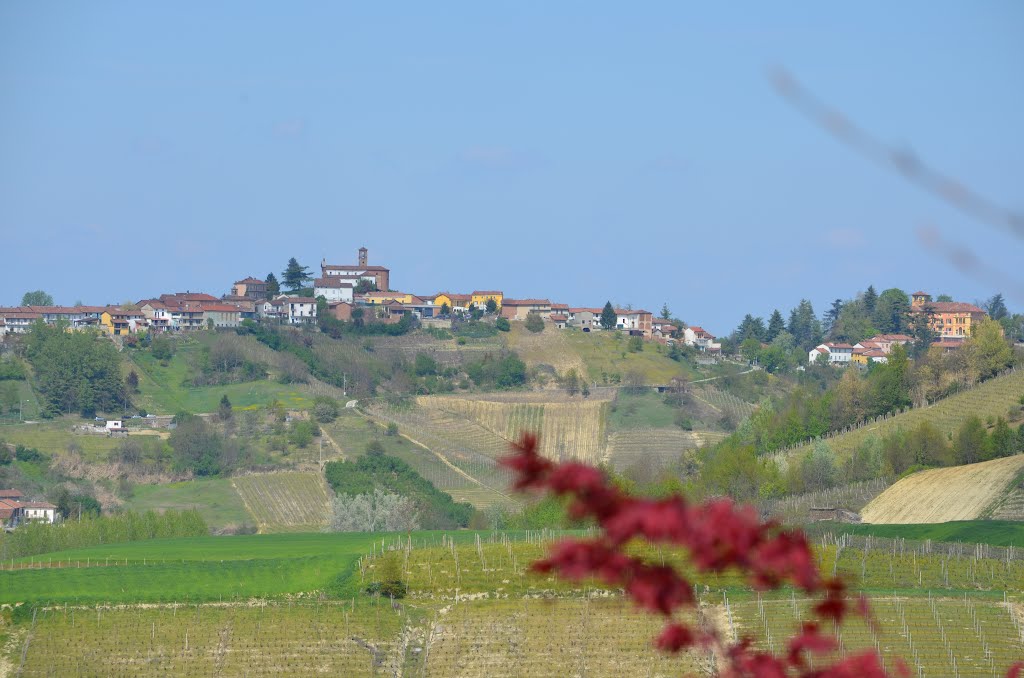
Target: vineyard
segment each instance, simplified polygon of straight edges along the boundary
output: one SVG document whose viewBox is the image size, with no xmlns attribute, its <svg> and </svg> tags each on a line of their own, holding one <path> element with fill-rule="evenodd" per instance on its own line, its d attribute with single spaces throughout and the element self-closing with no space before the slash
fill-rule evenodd
<svg viewBox="0 0 1024 678">
<path fill-rule="evenodd" d="M 756 408 L 755 404 L 746 401 L 728 392 L 719 389 L 709 382 L 701 385 L 694 390 L 694 395 L 732 421 L 735 426 L 751 416 Z"/>
<path fill-rule="evenodd" d="M 862 521 L 870 523 L 933 523 L 960 520 L 969 520 L 985 516 L 988 508 L 1003 498 L 1024 468 L 1024 454 L 968 465 L 921 471 L 901 479 L 869 503 L 862 511 Z"/>
<path fill-rule="evenodd" d="M 529 566 L 559 534 L 539 532 L 513 534 L 460 532 L 399 535 L 281 535 L 143 545 L 124 544 L 65 554 L 74 558 L 85 553 L 134 554 L 121 565 L 93 563 L 88 572 L 76 567 L 2 573 L 28 583 L 27 575 L 58 574 L 70 579 L 82 572 L 94 585 L 110 571 L 122 583 L 134 569 L 145 576 L 178 562 L 176 555 L 195 554 L 212 569 L 208 581 L 231 593 L 230 582 L 241 581 L 255 554 L 275 558 L 289 552 L 295 565 L 315 560 L 315 581 L 324 582 L 343 562 L 330 567 L 330 557 L 352 558 L 351 593 L 340 600 L 290 595 L 269 599 L 239 591 L 224 597 L 228 602 L 121 605 L 44 604 L 13 629 L 7 660 L 16 675 L 304 675 L 483 676 L 626 675 L 672 676 L 710 671 L 716 658 L 695 651 L 672 657 L 655 652 L 650 642 L 661 626 L 658 617 L 639 612 L 618 592 L 528 572 Z M 1018 548 L 826 535 L 814 546 L 822 572 L 846 575 L 854 589 L 867 592 L 879 624 L 875 629 L 854 618 L 839 630 L 840 655 L 871 646 L 881 651 L 889 667 L 901 656 L 916 676 L 997 676 L 1024 653 L 1024 619 L 1019 602 L 1024 591 L 1024 553 Z M 749 635 L 758 646 L 780 651 L 794 624 L 807 616 L 810 602 L 787 590 L 765 597 L 749 590 L 733 573 L 699 578 L 696 589 L 699 606 L 688 618 L 729 638 Z M 384 553 L 396 559 L 410 588 L 409 599 L 395 602 L 355 593 L 378 578 Z M 680 550 L 637 546 L 634 551 L 676 566 L 684 561 Z M 140 555 L 173 557 L 170 563 L 148 564 Z M 315 594 L 321 585 L 301 590 Z"/>
<path fill-rule="evenodd" d="M 330 504 L 324 479 L 320 473 L 310 472 L 282 472 L 246 475 L 234 478 L 233 483 L 250 514 L 254 517 L 261 533 L 282 532 L 300 532 L 319 531 L 326 527 L 329 518 Z"/>
<path fill-rule="evenodd" d="M 566 401 L 528 402 L 520 403 L 479 398 L 475 399 L 437 396 L 427 396 L 416 399 L 418 406 L 423 409 L 437 411 L 471 420 L 504 441 L 516 440 L 525 431 L 539 433 L 542 454 L 554 459 L 575 459 L 595 463 L 603 458 L 607 402 L 599 399 L 579 399 Z M 504 448 L 498 451 L 496 456 L 507 454 L 507 441 Z"/>
<path fill-rule="evenodd" d="M 854 451 L 869 436 L 881 437 L 900 429 L 908 432 L 926 420 L 944 434 L 954 434 L 969 417 L 976 416 L 983 420 L 1007 415 L 1009 410 L 1019 405 L 1019 400 L 1024 394 L 1024 370 L 1017 369 L 987 381 L 968 390 L 946 398 L 930 406 L 914 408 L 898 414 L 878 418 L 848 431 L 825 437 L 826 441 L 840 459 Z M 801 445 L 774 455 L 781 461 L 801 456 L 810 450 L 810 445 Z"/>
<path fill-rule="evenodd" d="M 941 598 L 929 596 L 917 598 L 897 597 L 872 597 L 870 602 L 878 625 L 874 629 L 859 618 L 850 618 L 835 635 L 839 643 L 838 655 L 844 656 L 857 650 L 873 648 L 880 652 L 888 669 L 894 670 L 896 658 L 902 658 L 914 676 L 926 677 L 1002 676 L 1009 665 L 1024 655 L 1024 630 L 1019 613 L 1013 611 L 1012 604 L 989 599 L 959 598 Z M 809 602 L 794 597 L 766 601 L 759 596 L 754 601 L 734 602 L 724 597 L 729 630 L 734 635 L 755 637 L 757 647 L 784 652 L 786 639 L 809 614 Z"/>
<path fill-rule="evenodd" d="M 891 478 L 879 478 L 871 480 L 849 483 L 817 491 L 784 497 L 762 502 L 759 507 L 762 515 L 774 517 L 790 525 L 802 524 L 814 519 L 811 515 L 811 508 L 835 508 L 858 512 L 893 483 Z"/>
<path fill-rule="evenodd" d="M 144 608 L 53 608 L 38 610 L 23 641 L 21 656 L 14 658 L 18 676 L 150 676 L 183 675 L 307 676 L 317 674 L 341 676 L 371 676 L 400 670 L 402 658 L 397 652 L 405 616 L 382 604 L 304 603 L 280 603 L 244 605 L 178 605 Z"/>
<path fill-rule="evenodd" d="M 620 472 L 637 463 L 643 463 L 662 468 L 679 461 L 684 450 L 695 448 L 724 438 L 726 434 L 703 431 L 684 431 L 680 429 L 659 429 L 634 429 L 614 432 L 609 435 L 608 444 L 608 460 L 613 467 Z"/>
</svg>

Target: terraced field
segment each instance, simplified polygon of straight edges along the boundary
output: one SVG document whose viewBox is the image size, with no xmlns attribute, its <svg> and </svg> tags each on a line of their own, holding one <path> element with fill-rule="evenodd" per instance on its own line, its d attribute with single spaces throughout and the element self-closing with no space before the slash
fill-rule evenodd
<svg viewBox="0 0 1024 678">
<path fill-rule="evenodd" d="M 928 470 L 915 473 L 898 481 L 865 506 L 861 514 L 863 521 L 869 523 L 933 523 L 975 519 L 985 516 L 990 506 L 998 502 L 1012 489 L 1012 485 L 1024 469 L 1024 454 L 962 466 Z"/>
<path fill-rule="evenodd" d="M 717 388 L 711 383 L 706 383 L 695 389 L 694 394 L 698 398 L 714 408 L 724 416 L 727 416 L 737 425 L 752 415 L 756 408 L 755 404 L 746 401 L 732 394 Z"/>
<path fill-rule="evenodd" d="M 232 482 L 250 514 L 254 517 L 261 533 L 321 531 L 328 524 L 330 509 L 330 504 L 325 483 L 322 475 L 314 472 L 281 472 L 247 475 L 234 478 Z"/>
</svg>

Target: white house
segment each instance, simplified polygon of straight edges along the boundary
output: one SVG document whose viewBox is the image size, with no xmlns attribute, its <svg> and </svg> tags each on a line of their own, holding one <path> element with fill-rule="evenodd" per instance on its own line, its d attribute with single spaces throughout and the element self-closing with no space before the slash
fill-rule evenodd
<svg viewBox="0 0 1024 678">
<path fill-rule="evenodd" d="M 336 275 L 326 275 L 314 280 L 314 298 L 322 296 L 329 302 L 340 302 L 353 303 L 353 292 L 354 286 L 351 281 Z"/>
<path fill-rule="evenodd" d="M 105 429 L 109 432 L 116 431 L 121 431 L 125 430 L 122 420 L 107 420 L 105 425 Z"/>
<path fill-rule="evenodd" d="M 695 347 L 702 351 L 711 351 L 713 352 L 721 350 L 721 344 L 715 341 L 715 336 L 698 326 L 686 327 L 683 333 L 683 340 L 686 345 Z"/>
<path fill-rule="evenodd" d="M 820 355 L 827 355 L 829 364 L 837 364 L 846 365 L 850 363 L 853 355 L 854 346 L 843 343 L 828 342 L 817 346 L 809 352 L 809 363 L 814 363 Z"/>
<path fill-rule="evenodd" d="M 287 297 L 277 300 L 284 303 L 287 308 L 287 319 L 290 324 L 298 324 L 309 323 L 315 321 L 317 306 L 316 299 L 307 297 Z"/>
<path fill-rule="evenodd" d="M 57 506 L 46 502 L 27 502 L 21 504 L 19 514 L 19 522 L 34 522 L 55 523 Z"/>
</svg>

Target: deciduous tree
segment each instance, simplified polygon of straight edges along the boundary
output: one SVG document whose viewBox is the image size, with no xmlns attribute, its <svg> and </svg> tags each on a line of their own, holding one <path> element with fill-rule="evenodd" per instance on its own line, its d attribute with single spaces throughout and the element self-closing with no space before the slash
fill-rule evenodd
<svg viewBox="0 0 1024 678">
<path fill-rule="evenodd" d="M 52 296 L 42 290 L 36 290 L 34 291 L 27 292 L 23 295 L 21 303 L 22 306 L 51 306 L 55 304 Z"/>
</svg>

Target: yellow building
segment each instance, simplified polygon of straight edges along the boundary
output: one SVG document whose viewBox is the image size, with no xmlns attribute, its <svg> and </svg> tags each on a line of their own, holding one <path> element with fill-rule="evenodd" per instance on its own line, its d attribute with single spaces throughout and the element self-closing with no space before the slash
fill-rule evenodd
<svg viewBox="0 0 1024 678">
<path fill-rule="evenodd" d="M 123 336 L 131 333 L 131 324 L 126 314 L 115 311 L 104 311 L 100 317 L 100 324 L 107 333 L 112 335 Z"/>
<path fill-rule="evenodd" d="M 413 303 L 414 294 L 389 291 L 377 291 L 375 292 L 367 292 L 359 297 L 367 304 L 375 305 L 384 304 L 393 301 L 403 304 L 409 304 Z"/>
<path fill-rule="evenodd" d="M 435 306 L 439 308 L 445 304 L 449 310 L 457 308 L 468 308 L 472 301 L 472 295 L 446 293 L 440 293 L 434 297 L 433 301 Z"/>
<path fill-rule="evenodd" d="M 482 309 L 486 307 L 487 301 L 493 299 L 499 310 L 502 304 L 503 294 L 501 291 L 474 291 L 471 296 L 471 305 L 478 307 Z"/>
</svg>

